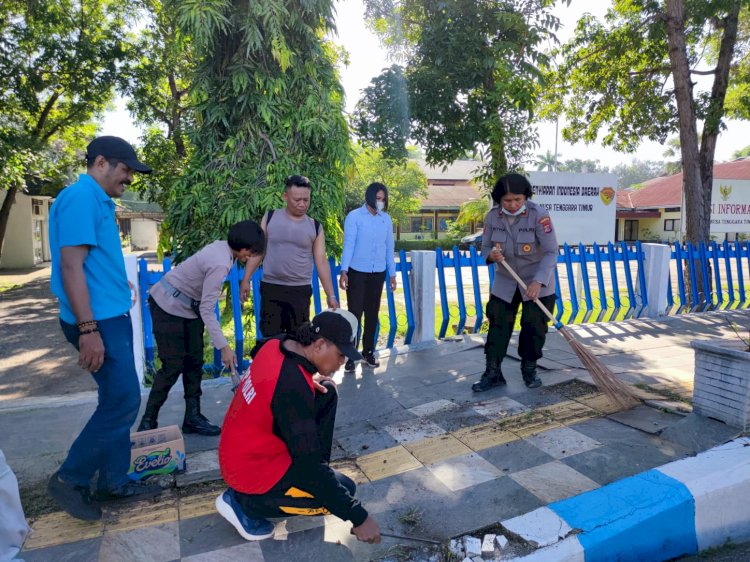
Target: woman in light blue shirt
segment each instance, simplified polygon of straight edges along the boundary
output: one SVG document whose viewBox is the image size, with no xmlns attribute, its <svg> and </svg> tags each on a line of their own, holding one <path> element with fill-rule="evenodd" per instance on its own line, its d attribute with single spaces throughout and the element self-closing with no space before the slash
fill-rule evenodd
<svg viewBox="0 0 750 562">
<path fill-rule="evenodd" d="M 354 314 L 360 323 L 364 312 L 364 329 L 362 335 L 362 353 L 365 363 L 373 368 L 380 365 L 374 355 L 375 343 L 375 334 L 385 278 L 387 272 L 392 292 L 397 288 L 394 252 L 393 223 L 390 216 L 385 212 L 388 207 L 388 191 L 385 185 L 376 182 L 369 185 L 365 194 L 365 204 L 347 215 L 344 225 L 344 245 L 341 266 L 340 288 L 346 291 L 348 310 Z M 345 372 L 353 372 L 355 368 L 354 361 L 348 360 L 345 366 Z"/>
</svg>

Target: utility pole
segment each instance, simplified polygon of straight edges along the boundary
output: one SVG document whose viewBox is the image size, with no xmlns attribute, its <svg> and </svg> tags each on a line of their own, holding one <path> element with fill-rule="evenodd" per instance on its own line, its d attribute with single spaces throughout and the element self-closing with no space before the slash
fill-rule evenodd
<svg viewBox="0 0 750 562">
<path fill-rule="evenodd" d="M 558 171 L 559 166 L 558 165 L 558 137 L 559 119 L 559 115 L 556 119 L 555 141 L 554 160 L 554 167 L 555 171 Z"/>
</svg>

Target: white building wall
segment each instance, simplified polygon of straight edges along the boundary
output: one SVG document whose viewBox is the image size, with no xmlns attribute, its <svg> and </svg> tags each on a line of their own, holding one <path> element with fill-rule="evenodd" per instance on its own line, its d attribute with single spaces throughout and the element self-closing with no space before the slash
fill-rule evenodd
<svg viewBox="0 0 750 562">
<path fill-rule="evenodd" d="M 14 205 L 11 207 L 8 225 L 3 242 L 2 253 L 0 257 L 0 269 L 12 269 L 34 267 L 33 230 L 31 197 L 17 192 Z M 0 189 L 0 206 L 4 201 L 8 191 Z"/>
<path fill-rule="evenodd" d="M 157 248 L 159 232 L 159 225 L 155 220 L 148 219 L 131 218 L 131 230 L 130 234 L 131 240 L 131 247 L 133 251 L 144 250 L 154 250 Z"/>
</svg>

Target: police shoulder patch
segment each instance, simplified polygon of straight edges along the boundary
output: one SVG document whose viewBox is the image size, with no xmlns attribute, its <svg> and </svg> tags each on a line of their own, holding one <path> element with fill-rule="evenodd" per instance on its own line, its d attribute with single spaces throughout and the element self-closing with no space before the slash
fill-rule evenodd
<svg viewBox="0 0 750 562">
<path fill-rule="evenodd" d="M 548 234 L 552 232 L 552 227 L 551 218 L 548 216 L 544 216 L 538 221 L 539 223 L 542 227 L 545 234 Z"/>
</svg>

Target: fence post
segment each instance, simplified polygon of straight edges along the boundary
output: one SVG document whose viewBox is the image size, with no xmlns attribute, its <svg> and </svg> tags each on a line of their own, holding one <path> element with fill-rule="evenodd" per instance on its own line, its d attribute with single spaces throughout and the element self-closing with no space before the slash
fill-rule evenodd
<svg viewBox="0 0 750 562">
<path fill-rule="evenodd" d="M 412 284 L 415 328 L 412 343 L 435 341 L 435 290 L 436 268 L 436 253 L 432 251 L 411 251 L 412 267 Z"/>
<path fill-rule="evenodd" d="M 646 295 L 648 295 L 648 302 L 645 311 L 639 316 L 655 318 L 666 315 L 667 298 L 669 279 L 669 269 L 671 257 L 671 249 L 668 245 L 651 243 L 643 243 L 641 246 L 644 253 Z"/>
<path fill-rule="evenodd" d="M 133 350 L 135 362 L 135 366 L 139 382 L 143 387 L 145 368 L 144 341 L 143 320 L 140 305 L 140 286 L 138 277 L 137 262 L 137 257 L 133 254 L 129 254 L 124 256 L 127 277 L 132 286 L 132 290 L 135 297 L 135 305 L 131 307 L 130 311 L 133 334 Z"/>
</svg>

